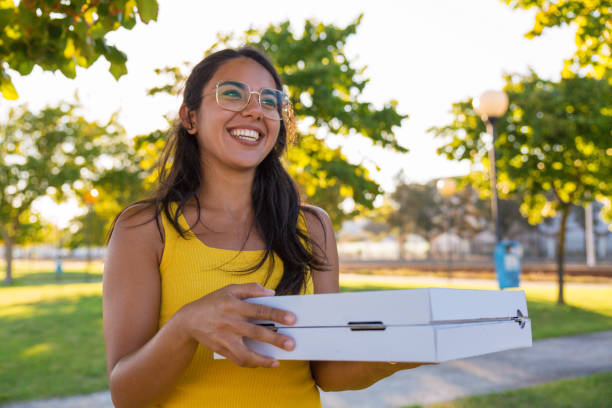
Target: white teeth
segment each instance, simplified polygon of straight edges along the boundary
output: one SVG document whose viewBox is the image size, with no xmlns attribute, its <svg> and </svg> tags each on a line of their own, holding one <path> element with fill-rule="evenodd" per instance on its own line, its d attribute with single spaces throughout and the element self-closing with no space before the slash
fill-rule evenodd
<svg viewBox="0 0 612 408">
<path fill-rule="evenodd" d="M 257 131 L 250 129 L 234 129 L 229 133 L 233 136 L 244 140 L 253 141 L 257 141 L 259 138 L 259 134 Z"/>
</svg>

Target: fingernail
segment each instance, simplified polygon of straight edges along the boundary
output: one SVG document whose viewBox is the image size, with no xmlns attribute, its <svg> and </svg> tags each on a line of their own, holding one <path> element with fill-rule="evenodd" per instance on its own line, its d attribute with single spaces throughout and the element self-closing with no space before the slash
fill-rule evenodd
<svg viewBox="0 0 612 408">
<path fill-rule="evenodd" d="M 280 364 L 279 361 L 274 361 L 271 365 L 272 368 L 276 368 L 279 367 Z"/>
<path fill-rule="evenodd" d="M 270 289 L 266 288 L 263 289 L 269 294 L 273 294 L 271 295 L 275 294 L 275 290 Z"/>
<path fill-rule="evenodd" d="M 286 316 L 285 314 L 285 318 L 284 320 L 286 324 L 293 324 L 295 321 L 295 316 L 291 314 L 287 314 Z"/>
<path fill-rule="evenodd" d="M 289 350 L 293 349 L 293 341 L 289 340 L 286 340 L 284 343 L 284 348 Z"/>
</svg>

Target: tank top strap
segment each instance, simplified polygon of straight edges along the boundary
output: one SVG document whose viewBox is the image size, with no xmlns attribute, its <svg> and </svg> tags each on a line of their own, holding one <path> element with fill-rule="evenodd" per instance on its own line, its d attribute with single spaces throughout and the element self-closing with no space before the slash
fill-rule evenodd
<svg viewBox="0 0 612 408">
<path fill-rule="evenodd" d="M 298 216 L 297 225 L 297 229 L 303 233 L 308 239 L 300 237 L 300 241 L 309 252 L 312 252 L 312 246 L 310 242 L 310 234 L 306 220 L 303 210 L 300 210 Z M 314 286 L 312 272 L 309 267 L 305 279 L 305 284 L 302 290 L 302 294 L 314 294 Z"/>
<path fill-rule="evenodd" d="M 161 220 L 164 233 L 164 249 L 161 262 L 160 267 L 170 264 L 174 264 L 176 255 L 176 248 L 177 244 L 182 237 L 171 222 L 166 213 L 162 209 L 161 216 Z M 171 202 L 168 208 L 171 218 L 177 217 L 178 225 L 188 234 L 192 233 L 183 217 L 179 214 L 177 214 L 178 204 L 174 202 Z"/>
<path fill-rule="evenodd" d="M 310 235 L 308 227 L 304 213 L 301 209 L 298 214 L 297 225 L 297 229 L 300 231 L 310 239 Z M 301 242 L 305 246 L 307 250 L 311 251 L 311 246 L 309 240 L 305 240 L 304 238 L 300 237 Z"/>
</svg>

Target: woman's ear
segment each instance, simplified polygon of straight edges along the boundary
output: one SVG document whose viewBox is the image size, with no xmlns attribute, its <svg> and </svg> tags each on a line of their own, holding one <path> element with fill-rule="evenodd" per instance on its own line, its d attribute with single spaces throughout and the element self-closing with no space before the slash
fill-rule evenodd
<svg viewBox="0 0 612 408">
<path fill-rule="evenodd" d="M 180 108 L 179 112 L 179 116 L 182 123 L 188 133 L 193 135 L 197 133 L 197 129 L 195 123 L 195 113 L 189 110 L 187 106 L 183 104 Z"/>
</svg>

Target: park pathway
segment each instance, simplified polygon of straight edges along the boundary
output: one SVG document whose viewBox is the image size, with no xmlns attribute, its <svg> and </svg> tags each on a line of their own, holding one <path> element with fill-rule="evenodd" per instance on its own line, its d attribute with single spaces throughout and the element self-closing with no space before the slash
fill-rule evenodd
<svg viewBox="0 0 612 408">
<path fill-rule="evenodd" d="M 612 371 L 612 331 L 607 331 L 580 335 L 547 339 L 535 341 L 532 348 L 507 351 L 445 363 L 435 366 L 425 366 L 412 370 L 397 373 L 365 390 L 330 393 L 322 393 L 323 408 L 398 407 L 411 404 L 426 404 L 454 399 L 474 394 L 480 394 L 523 387 L 552 381 L 563 378 L 574 377 L 605 371 Z M 112 403 L 108 391 L 93 394 L 66 398 L 35 401 L 9 404 L 4 408 L 112 408 Z"/>
<path fill-rule="evenodd" d="M 390 378 L 382 381 L 365 390 L 334 393 L 324 393 L 323 398 L 325 408 L 396 407 L 413 404 L 427 404 L 451 400 L 467 396 L 524 387 L 570 377 L 575 377 L 605 371 L 612 371 L 612 330 L 582 335 L 554 338 L 536 341 L 531 348 L 513 350 L 444 363 L 436 366 L 424 366 L 413 370 L 398 372 Z"/>
</svg>

